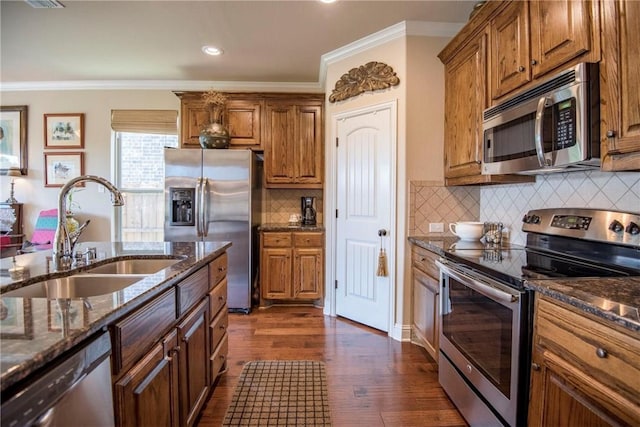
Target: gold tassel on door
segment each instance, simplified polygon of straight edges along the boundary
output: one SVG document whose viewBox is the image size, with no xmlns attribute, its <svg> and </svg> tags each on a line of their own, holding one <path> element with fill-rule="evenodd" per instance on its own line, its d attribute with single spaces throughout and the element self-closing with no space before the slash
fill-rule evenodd
<svg viewBox="0 0 640 427">
<path fill-rule="evenodd" d="M 381 248 L 380 251 L 378 259 L 378 266 L 376 275 L 380 277 L 386 277 L 388 273 L 387 274 L 387 269 L 386 265 L 387 261 L 386 254 L 385 250 Z"/>
<path fill-rule="evenodd" d="M 388 273 L 387 270 L 387 261 L 386 252 L 383 246 L 382 238 L 388 234 L 385 229 L 378 230 L 378 234 L 380 238 L 380 250 L 378 260 L 378 266 L 376 274 L 379 277 L 386 277 Z"/>
</svg>

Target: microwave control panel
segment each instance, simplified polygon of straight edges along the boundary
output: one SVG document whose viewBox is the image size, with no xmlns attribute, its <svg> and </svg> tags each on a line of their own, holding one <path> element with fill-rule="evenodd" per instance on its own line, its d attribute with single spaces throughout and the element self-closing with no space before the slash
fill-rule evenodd
<svg viewBox="0 0 640 427">
<path fill-rule="evenodd" d="M 555 120 L 555 133 L 554 150 L 558 150 L 568 148 L 576 144 L 576 103 L 575 98 L 572 98 L 553 105 Z"/>
</svg>

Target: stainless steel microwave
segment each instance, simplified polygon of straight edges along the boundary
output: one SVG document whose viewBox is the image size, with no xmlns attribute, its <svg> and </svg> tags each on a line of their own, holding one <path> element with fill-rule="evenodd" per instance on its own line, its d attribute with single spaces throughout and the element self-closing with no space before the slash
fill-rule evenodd
<svg viewBox="0 0 640 427">
<path fill-rule="evenodd" d="M 581 63 L 558 74 L 538 85 L 483 112 L 483 151 L 482 174 L 504 174 L 509 173 L 530 174 L 591 168 L 600 166 L 600 109 L 598 63 Z"/>
</svg>

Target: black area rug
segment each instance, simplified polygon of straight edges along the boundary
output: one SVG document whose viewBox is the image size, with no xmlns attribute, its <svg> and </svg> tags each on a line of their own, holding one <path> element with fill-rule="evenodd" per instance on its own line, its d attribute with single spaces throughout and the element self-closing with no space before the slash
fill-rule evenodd
<svg viewBox="0 0 640 427">
<path fill-rule="evenodd" d="M 328 400 L 326 374 L 324 364 L 316 361 L 253 361 L 244 365 L 230 405 L 226 413 L 223 426 L 331 426 Z"/>
</svg>

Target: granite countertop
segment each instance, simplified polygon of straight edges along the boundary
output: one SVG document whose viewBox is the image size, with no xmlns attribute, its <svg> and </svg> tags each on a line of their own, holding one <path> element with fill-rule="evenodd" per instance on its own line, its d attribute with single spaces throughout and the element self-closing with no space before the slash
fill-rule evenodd
<svg viewBox="0 0 640 427">
<path fill-rule="evenodd" d="M 625 277 L 621 278 L 594 278 L 527 280 L 524 285 L 541 294 L 571 305 L 591 314 L 619 325 L 636 332 L 640 332 L 640 277 Z"/>
<path fill-rule="evenodd" d="M 0 259 L 0 297 L 4 318 L 0 320 L 0 384 L 3 391 L 23 378 L 123 316 L 131 312 L 180 281 L 195 270 L 207 264 L 225 251 L 230 246 L 231 242 L 82 242 L 83 248 L 93 247 L 97 249 L 98 259 L 88 266 L 62 271 L 50 271 L 51 250 L 35 252 L 14 257 Z M 6 292 L 44 280 L 71 275 L 116 260 L 132 258 L 177 258 L 181 261 L 153 274 L 141 276 L 141 280 L 119 291 L 102 295 L 70 300 L 69 329 L 63 331 L 61 325 L 62 321 L 57 299 L 5 297 Z M 14 266 L 14 260 L 16 265 L 24 267 L 28 273 L 23 279 L 12 279 L 7 272 Z"/>
<path fill-rule="evenodd" d="M 623 277 L 619 278 L 570 278 L 562 279 L 558 278 L 529 280 L 525 280 L 525 287 L 539 293 L 574 306 L 603 319 L 614 323 L 636 332 L 640 332 L 640 277 Z M 411 236 L 407 239 L 413 244 L 443 256 L 459 241 L 457 237 L 444 234 L 435 234 L 422 236 Z"/>
<path fill-rule="evenodd" d="M 295 231 L 299 231 L 320 232 L 325 230 L 324 226 L 320 224 L 314 226 L 308 225 L 302 225 L 299 223 L 292 224 L 290 223 L 266 223 L 259 226 L 258 229 L 259 231 L 280 232 Z"/>
</svg>

